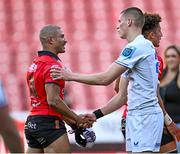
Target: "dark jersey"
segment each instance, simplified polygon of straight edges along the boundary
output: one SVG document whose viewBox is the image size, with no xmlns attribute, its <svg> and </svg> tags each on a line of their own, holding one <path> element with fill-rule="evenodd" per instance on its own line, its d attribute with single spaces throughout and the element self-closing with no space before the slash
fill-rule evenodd
<svg viewBox="0 0 180 154">
<path fill-rule="evenodd" d="M 64 92 L 65 82 L 62 80 L 53 80 L 50 75 L 50 71 L 51 67 L 56 66 L 62 67 L 62 64 L 60 60 L 56 55 L 51 52 L 47 51 L 39 51 L 38 54 L 38 56 L 33 62 L 29 68 L 27 74 L 27 80 L 29 88 L 30 94 L 30 101 L 31 106 L 30 115 L 48 115 L 61 117 L 63 116 L 59 113 L 58 113 L 48 104 L 47 99 L 45 88 L 45 84 L 55 84 L 59 85 L 60 89 L 60 93 L 59 94 L 62 100 L 63 98 L 64 100 Z"/>
</svg>

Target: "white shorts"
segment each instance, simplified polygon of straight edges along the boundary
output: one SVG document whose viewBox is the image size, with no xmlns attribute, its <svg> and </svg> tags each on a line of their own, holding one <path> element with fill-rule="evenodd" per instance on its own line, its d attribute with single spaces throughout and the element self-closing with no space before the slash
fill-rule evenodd
<svg viewBox="0 0 180 154">
<path fill-rule="evenodd" d="M 131 152 L 146 152 L 144 151 L 158 152 L 160 149 L 162 135 L 164 123 L 164 117 L 162 111 L 155 113 L 149 113 L 138 115 L 135 113 L 128 113 L 126 120 L 126 151 Z"/>
</svg>

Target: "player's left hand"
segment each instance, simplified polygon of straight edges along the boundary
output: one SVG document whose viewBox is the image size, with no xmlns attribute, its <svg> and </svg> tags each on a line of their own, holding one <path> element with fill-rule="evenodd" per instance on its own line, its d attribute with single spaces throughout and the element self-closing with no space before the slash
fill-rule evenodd
<svg viewBox="0 0 180 154">
<path fill-rule="evenodd" d="M 171 124 L 167 126 L 166 126 L 171 135 L 173 135 L 179 143 L 180 141 L 180 130 L 173 121 L 172 123 L 171 121 Z"/>
</svg>

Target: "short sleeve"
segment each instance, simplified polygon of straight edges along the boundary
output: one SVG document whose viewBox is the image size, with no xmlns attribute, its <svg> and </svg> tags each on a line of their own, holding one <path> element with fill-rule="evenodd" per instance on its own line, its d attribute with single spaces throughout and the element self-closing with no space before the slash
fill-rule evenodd
<svg viewBox="0 0 180 154">
<path fill-rule="evenodd" d="M 50 77 L 50 73 L 51 67 L 52 67 L 56 66 L 61 67 L 60 65 L 56 64 L 48 64 L 45 66 L 44 73 L 44 77 L 45 83 L 54 83 L 60 85 L 64 84 L 64 80 L 53 80 L 51 76 Z"/>
<path fill-rule="evenodd" d="M 131 68 L 135 67 L 134 66 L 137 62 L 138 60 L 139 62 L 139 58 L 140 60 L 142 56 L 139 52 L 138 49 L 134 46 L 126 46 L 121 53 L 119 57 L 115 62 L 116 63 L 124 66 L 131 69 Z"/>
</svg>

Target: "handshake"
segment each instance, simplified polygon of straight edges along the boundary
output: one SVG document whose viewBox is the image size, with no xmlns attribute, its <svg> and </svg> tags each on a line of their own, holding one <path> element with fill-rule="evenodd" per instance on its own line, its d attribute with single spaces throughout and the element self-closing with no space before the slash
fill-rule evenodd
<svg viewBox="0 0 180 154">
<path fill-rule="evenodd" d="M 79 127 L 84 128 L 88 128 L 92 127 L 94 122 L 96 122 L 97 119 L 102 117 L 104 116 L 100 109 L 97 110 L 92 113 L 87 114 L 83 114 L 79 115 L 76 121 L 76 126 Z"/>
</svg>

